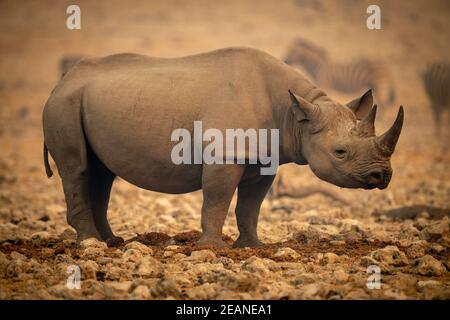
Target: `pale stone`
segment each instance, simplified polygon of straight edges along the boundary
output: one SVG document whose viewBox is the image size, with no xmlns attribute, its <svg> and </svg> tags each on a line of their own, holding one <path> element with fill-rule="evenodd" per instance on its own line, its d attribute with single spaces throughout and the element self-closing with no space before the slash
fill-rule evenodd
<svg viewBox="0 0 450 320">
<path fill-rule="evenodd" d="M 124 248 L 127 250 L 129 249 L 133 249 L 138 251 L 143 255 L 151 255 L 153 254 L 153 250 L 147 246 L 139 242 L 135 241 L 126 244 Z"/>
<path fill-rule="evenodd" d="M 133 290 L 132 295 L 133 299 L 138 300 L 147 300 L 151 298 L 150 292 L 148 287 L 144 285 L 139 285 Z"/>
<path fill-rule="evenodd" d="M 276 251 L 274 255 L 275 258 L 285 258 L 294 259 L 298 259 L 302 256 L 294 250 L 288 247 L 284 248 L 281 248 Z"/>
<path fill-rule="evenodd" d="M 430 255 L 425 255 L 424 257 L 420 258 L 416 261 L 416 267 L 414 268 L 414 272 L 421 275 L 428 276 L 439 276 L 443 274 L 446 270 L 443 264 Z"/>
<path fill-rule="evenodd" d="M 210 250 L 206 249 L 202 250 L 194 251 L 192 251 L 191 255 L 187 257 L 183 258 L 183 261 L 187 261 L 193 263 L 209 262 L 216 258 L 216 257 L 215 253 Z"/>
</svg>

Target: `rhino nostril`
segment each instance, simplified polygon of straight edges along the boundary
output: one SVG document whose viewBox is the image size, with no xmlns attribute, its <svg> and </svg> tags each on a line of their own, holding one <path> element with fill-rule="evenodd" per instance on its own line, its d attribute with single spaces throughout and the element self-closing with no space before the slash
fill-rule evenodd
<svg viewBox="0 0 450 320">
<path fill-rule="evenodd" d="M 369 176 L 371 176 L 369 177 L 375 181 L 381 181 L 383 178 L 383 176 L 381 172 L 377 171 L 372 171 L 374 172 L 371 172 Z"/>
</svg>

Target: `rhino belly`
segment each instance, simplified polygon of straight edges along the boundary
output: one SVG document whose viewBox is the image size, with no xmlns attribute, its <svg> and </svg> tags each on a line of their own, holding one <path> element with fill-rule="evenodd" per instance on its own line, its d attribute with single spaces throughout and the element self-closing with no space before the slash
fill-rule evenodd
<svg viewBox="0 0 450 320">
<path fill-rule="evenodd" d="M 136 103 L 136 99 L 132 98 L 128 95 L 124 95 L 123 101 L 117 97 L 103 99 L 101 103 L 90 100 L 83 108 L 82 112 L 85 135 L 93 151 L 102 162 L 116 175 L 133 184 L 145 189 L 160 192 L 177 194 L 191 192 L 201 188 L 201 181 L 202 165 L 185 164 L 175 165 L 171 158 L 172 149 L 178 142 L 171 142 L 171 133 L 175 128 L 192 126 L 193 122 L 178 112 L 171 112 L 170 108 L 160 105 L 153 106 L 151 102 L 141 97 L 141 103 Z"/>
</svg>

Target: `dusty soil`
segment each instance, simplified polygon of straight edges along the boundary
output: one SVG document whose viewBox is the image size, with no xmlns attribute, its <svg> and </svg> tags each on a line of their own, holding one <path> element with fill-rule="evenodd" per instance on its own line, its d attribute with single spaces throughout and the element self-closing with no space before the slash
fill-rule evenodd
<svg viewBox="0 0 450 320">
<path fill-rule="evenodd" d="M 418 74 L 428 62 L 446 58 L 449 51 L 450 9 L 447 1 L 382 1 L 382 31 L 368 31 L 365 26 L 367 2 L 361 1 L 298 1 L 228 1 L 219 5 L 210 1 L 165 1 L 149 3 L 137 1 L 126 6 L 119 1 L 97 2 L 80 2 L 82 13 L 82 31 L 65 30 L 65 6 L 64 2 L 36 1 L 20 2 L 6 1 L 0 2 L 0 98 L 0 299 L 356 299 L 450 299 L 450 235 L 449 231 L 450 185 L 448 138 L 435 136 L 431 116 Z M 319 194 L 300 199 L 285 197 L 263 202 L 258 233 L 266 245 L 255 249 L 221 249 L 195 246 L 200 234 L 201 192 L 175 196 L 141 190 L 121 180 L 115 182 L 108 216 L 113 230 L 127 241 L 123 246 L 113 248 L 92 240 L 77 244 L 73 230 L 66 224 L 64 199 L 58 175 L 47 180 L 42 162 L 41 110 L 58 77 L 58 59 L 65 54 L 103 55 L 126 51 L 161 56 L 179 56 L 232 45 L 246 45 L 260 48 L 282 58 L 290 42 L 300 35 L 321 44 L 338 59 L 363 55 L 380 59 L 389 63 L 396 85 L 397 99 L 406 109 L 405 126 L 393 161 L 394 175 L 389 188 L 382 191 L 344 190 L 321 182 L 305 167 L 286 165 L 280 169 L 291 191 L 313 185 L 333 191 L 348 200 L 348 205 Z M 238 236 L 233 202 L 224 229 L 224 240 L 230 244 Z M 72 264 L 81 267 L 81 290 L 67 289 L 68 268 Z M 369 265 L 379 266 L 381 273 L 381 289 L 368 289 Z M 378 132 L 385 130 L 393 120 L 396 109 L 385 109 L 381 106 Z M 344 102 L 350 98 L 331 91 L 332 95 Z"/>
</svg>

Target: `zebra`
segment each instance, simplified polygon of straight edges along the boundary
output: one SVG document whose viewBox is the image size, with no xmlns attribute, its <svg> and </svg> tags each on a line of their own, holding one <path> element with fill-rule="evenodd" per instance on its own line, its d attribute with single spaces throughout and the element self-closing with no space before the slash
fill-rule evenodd
<svg viewBox="0 0 450 320">
<path fill-rule="evenodd" d="M 361 58 L 347 62 L 336 62 L 331 60 L 326 50 L 304 39 L 297 39 L 291 47 L 284 61 L 288 64 L 301 67 L 309 74 L 311 78 L 317 85 L 330 88 L 345 93 L 351 93 L 360 92 L 368 89 L 372 89 L 380 104 L 393 105 L 395 100 L 395 93 L 390 75 L 387 69 L 383 63 L 379 61 L 366 58 Z"/>
<path fill-rule="evenodd" d="M 450 112 L 450 64 L 443 62 L 435 62 L 430 64 L 421 75 L 423 86 L 430 100 L 437 134 L 441 135 L 441 121 L 443 112 Z M 450 114 L 446 116 L 450 118 Z M 450 119 L 446 120 L 450 123 Z"/>
<path fill-rule="evenodd" d="M 80 61 L 80 60 L 84 58 L 84 56 L 80 55 L 65 55 L 60 58 L 59 63 L 59 73 L 61 78 L 63 78 L 66 73 Z"/>
</svg>

